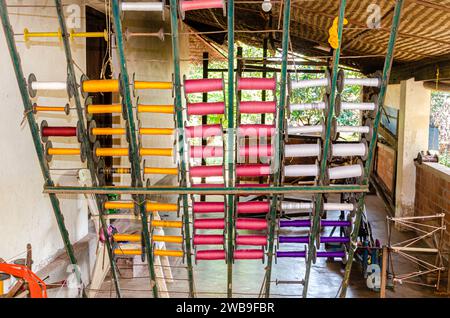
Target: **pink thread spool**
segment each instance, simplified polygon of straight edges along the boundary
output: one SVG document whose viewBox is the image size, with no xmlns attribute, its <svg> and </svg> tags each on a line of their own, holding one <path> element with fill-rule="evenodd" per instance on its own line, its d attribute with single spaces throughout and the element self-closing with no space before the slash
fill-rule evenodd
<svg viewBox="0 0 450 318">
<path fill-rule="evenodd" d="M 196 245 L 223 245 L 224 243 L 224 236 L 222 235 L 195 235 L 193 239 L 193 244 Z"/>
<path fill-rule="evenodd" d="M 261 249 L 257 249 L 259 250 L 235 250 L 234 253 L 234 259 L 239 260 L 256 260 L 263 259 L 264 257 L 264 251 Z"/>
<path fill-rule="evenodd" d="M 267 244 L 267 237 L 263 235 L 238 235 L 236 238 L 236 244 L 239 245 L 259 246 L 266 246 Z"/>
<path fill-rule="evenodd" d="M 206 138 L 216 136 L 221 136 L 222 134 L 222 126 L 219 124 L 215 125 L 207 125 L 193 126 L 189 126 L 185 127 L 185 131 L 187 139 L 188 138 Z"/>
<path fill-rule="evenodd" d="M 191 187 L 196 188 L 222 188 L 226 185 L 222 184 L 211 184 L 202 183 L 198 184 L 192 184 Z"/>
<path fill-rule="evenodd" d="M 224 87 L 224 80 L 222 79 L 193 79 L 189 80 L 185 79 L 184 82 L 184 86 L 185 94 L 200 93 L 204 93 L 218 91 L 223 91 Z M 195 2 L 193 1 L 188 1 L 191 2 Z"/>
<path fill-rule="evenodd" d="M 242 114 L 256 114 L 275 113 L 276 111 L 276 102 L 274 101 L 241 101 L 239 104 L 239 112 Z"/>
<path fill-rule="evenodd" d="M 235 186 L 238 188 L 265 188 L 271 186 L 268 184 L 239 184 Z"/>
<path fill-rule="evenodd" d="M 226 15 L 225 4 L 224 0 L 188 0 L 190 1 L 185 0 L 181 0 L 179 6 L 180 11 L 182 19 L 186 18 L 185 17 L 185 12 L 188 11 L 206 9 L 213 9 L 222 8 L 223 10 L 224 16 Z"/>
<path fill-rule="evenodd" d="M 193 202 L 192 204 L 192 208 L 194 213 L 217 213 L 222 212 L 223 214 L 225 210 L 224 203 L 225 202 Z"/>
<path fill-rule="evenodd" d="M 239 154 L 240 156 L 249 157 L 271 157 L 272 155 L 272 145 L 266 145 L 268 144 L 264 145 L 258 145 L 256 146 L 252 145 L 244 146 L 239 148 Z"/>
<path fill-rule="evenodd" d="M 222 217 L 222 219 L 209 218 L 211 219 L 195 219 L 194 222 L 194 229 L 222 229 L 222 231 L 225 227 L 225 221 Z"/>
<path fill-rule="evenodd" d="M 225 260 L 226 255 L 224 250 L 203 250 L 201 251 L 197 251 L 196 254 L 196 260 Z"/>
<path fill-rule="evenodd" d="M 236 223 L 236 229 L 249 230 L 265 230 L 267 227 L 267 221 L 264 219 L 243 218 L 242 218 L 237 218 Z"/>
<path fill-rule="evenodd" d="M 253 177 L 266 176 L 270 175 L 270 165 L 262 164 L 242 164 L 236 166 L 236 175 L 239 177 Z"/>
<path fill-rule="evenodd" d="M 202 166 L 190 167 L 190 176 L 193 177 L 203 177 L 201 178 L 212 177 L 223 176 L 223 166 L 220 166 L 214 165 L 212 166 Z"/>
<path fill-rule="evenodd" d="M 261 202 L 253 201 L 251 202 L 239 202 L 237 205 L 237 212 L 240 214 L 251 214 L 268 213 L 270 210 L 270 203 L 268 202 Z"/>
<path fill-rule="evenodd" d="M 245 125 L 240 125 L 238 128 L 238 133 L 240 136 L 257 137 L 269 137 L 274 135 L 275 133 L 275 125 L 252 124 L 243 124 Z"/>
<path fill-rule="evenodd" d="M 210 102 L 212 103 L 205 102 L 201 102 L 199 103 L 187 103 L 187 113 L 189 116 L 196 115 L 204 116 L 213 114 L 216 115 L 224 114 L 225 112 L 225 103 L 223 102 Z"/>
<path fill-rule="evenodd" d="M 190 149 L 190 157 L 193 158 L 210 158 L 214 157 L 215 158 L 219 157 L 223 157 L 223 147 L 215 146 L 191 146 Z"/>
<path fill-rule="evenodd" d="M 276 90 L 276 79 L 274 78 L 238 78 L 238 85 L 237 83 L 238 90 Z"/>
</svg>

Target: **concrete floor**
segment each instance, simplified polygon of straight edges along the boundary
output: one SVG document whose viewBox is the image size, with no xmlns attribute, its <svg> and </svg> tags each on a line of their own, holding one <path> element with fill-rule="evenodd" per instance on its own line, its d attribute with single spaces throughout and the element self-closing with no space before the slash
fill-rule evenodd
<svg viewBox="0 0 450 318">
<path fill-rule="evenodd" d="M 344 272 L 344 266 L 340 261 L 328 262 L 324 259 L 318 259 L 311 271 L 308 297 L 323 298 L 334 298 L 338 292 Z M 197 297 L 226 297 L 227 265 L 222 261 L 203 261 L 194 266 L 195 285 Z M 298 284 L 276 285 L 275 281 L 298 281 L 304 279 L 305 263 L 304 259 L 279 259 L 273 267 L 272 274 L 271 297 L 301 297 L 303 286 Z M 265 266 L 261 261 L 241 261 L 235 261 L 233 268 L 233 297 L 258 297 L 264 276 Z M 149 287 L 148 273 L 145 266 L 139 265 L 134 267 L 134 276 L 141 278 L 131 278 L 133 274 L 128 270 L 123 269 L 121 272 L 123 276 L 129 278 L 122 278 L 120 283 L 123 291 L 123 297 L 152 297 Z M 374 238 L 380 240 L 383 245 L 387 242 L 386 212 L 382 201 L 376 195 L 369 195 L 366 200 L 367 215 L 371 224 Z M 348 298 L 373 298 L 380 297 L 378 293 L 368 289 L 360 268 L 358 264 L 354 263 L 350 283 L 347 294 Z M 183 263 L 177 262 L 172 262 L 174 283 L 168 283 L 168 288 L 171 297 L 188 297 L 187 272 Z M 408 297 L 439 297 L 433 289 L 411 284 L 396 285 L 395 291 L 387 291 L 387 297 L 395 297 L 399 298 Z M 393 257 L 393 264 L 396 269 L 402 268 L 402 272 L 416 271 L 416 266 L 398 257 Z M 111 282 L 107 279 L 96 297 L 115 297 Z M 410 233 L 399 232 L 394 230 L 392 236 L 394 240 L 410 238 Z M 336 220 L 337 214 L 331 213 L 328 218 Z M 296 235 L 306 235 L 306 232 L 300 233 L 297 229 Z"/>
</svg>

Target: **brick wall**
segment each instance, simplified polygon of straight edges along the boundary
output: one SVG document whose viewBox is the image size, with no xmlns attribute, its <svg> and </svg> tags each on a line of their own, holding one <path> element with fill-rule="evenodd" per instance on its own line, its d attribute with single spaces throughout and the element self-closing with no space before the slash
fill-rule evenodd
<svg viewBox="0 0 450 318">
<path fill-rule="evenodd" d="M 379 177 L 383 182 L 387 189 L 392 193 L 395 186 L 394 182 L 395 178 L 395 172 L 396 174 L 395 168 L 396 154 L 394 149 L 382 143 L 378 143 L 377 148 L 377 153 L 376 172 Z"/>
<path fill-rule="evenodd" d="M 416 164 L 416 180 L 415 203 L 415 215 L 417 216 L 430 215 L 444 213 L 447 226 L 447 230 L 444 244 L 444 248 L 447 249 L 450 247 L 450 169 L 442 165 L 435 163 Z"/>
</svg>

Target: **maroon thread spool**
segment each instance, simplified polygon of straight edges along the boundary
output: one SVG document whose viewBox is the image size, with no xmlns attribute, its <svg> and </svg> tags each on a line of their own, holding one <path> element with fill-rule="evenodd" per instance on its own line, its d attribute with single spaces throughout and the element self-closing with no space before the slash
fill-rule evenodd
<svg viewBox="0 0 450 318">
<path fill-rule="evenodd" d="M 47 142 L 49 137 L 77 137 L 77 139 L 81 144 L 82 140 L 81 127 L 79 122 L 78 122 L 76 127 L 72 127 L 58 126 L 49 127 L 47 121 L 43 120 L 41 123 L 40 128 L 41 139 L 43 143 Z"/>
</svg>

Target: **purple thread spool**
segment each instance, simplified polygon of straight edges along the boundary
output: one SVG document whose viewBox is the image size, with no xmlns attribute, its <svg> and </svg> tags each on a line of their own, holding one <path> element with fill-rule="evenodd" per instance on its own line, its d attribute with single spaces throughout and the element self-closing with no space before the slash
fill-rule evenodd
<svg viewBox="0 0 450 318">
<path fill-rule="evenodd" d="M 320 251 L 318 252 L 317 253 L 317 257 L 327 258 L 329 257 L 344 258 L 346 254 L 345 255 L 345 251 Z"/>
<path fill-rule="evenodd" d="M 279 243 L 309 243 L 309 237 L 307 236 L 280 236 L 279 239 Z M 347 243 L 351 240 L 347 237 L 320 237 L 320 243 Z"/>
<path fill-rule="evenodd" d="M 280 221 L 280 227 L 310 227 L 311 225 L 311 221 L 309 220 L 295 220 L 293 221 Z M 321 227 L 347 227 L 351 226 L 351 222 L 350 221 L 330 220 L 322 220 L 321 223 Z"/>
<path fill-rule="evenodd" d="M 276 254 L 277 258 L 305 258 L 306 256 L 306 252 L 304 251 L 277 251 Z"/>
</svg>

